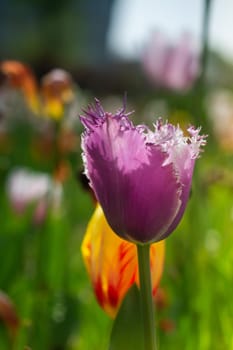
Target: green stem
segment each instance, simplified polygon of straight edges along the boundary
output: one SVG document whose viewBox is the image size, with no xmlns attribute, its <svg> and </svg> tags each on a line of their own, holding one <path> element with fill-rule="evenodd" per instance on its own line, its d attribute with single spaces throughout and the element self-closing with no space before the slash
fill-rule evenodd
<svg viewBox="0 0 233 350">
<path fill-rule="evenodd" d="M 154 306 L 152 298 L 151 278 L 150 267 L 150 244 L 144 245 L 137 245 L 138 261 L 139 270 L 140 290 L 140 294 L 142 315 L 144 331 L 144 350 L 156 350 L 156 340 L 155 323 Z"/>
</svg>

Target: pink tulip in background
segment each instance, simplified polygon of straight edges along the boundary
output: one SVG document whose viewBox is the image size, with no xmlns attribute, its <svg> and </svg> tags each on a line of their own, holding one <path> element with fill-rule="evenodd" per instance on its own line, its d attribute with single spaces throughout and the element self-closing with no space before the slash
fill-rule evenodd
<svg viewBox="0 0 233 350">
<path fill-rule="evenodd" d="M 183 91 L 190 89 L 192 86 L 199 73 L 199 57 L 196 49 L 195 51 L 192 35 L 184 33 L 176 45 L 171 45 L 166 36 L 159 32 L 154 32 L 151 36 L 144 50 L 142 57 L 142 65 L 146 75 L 153 84 L 174 90 Z"/>
</svg>

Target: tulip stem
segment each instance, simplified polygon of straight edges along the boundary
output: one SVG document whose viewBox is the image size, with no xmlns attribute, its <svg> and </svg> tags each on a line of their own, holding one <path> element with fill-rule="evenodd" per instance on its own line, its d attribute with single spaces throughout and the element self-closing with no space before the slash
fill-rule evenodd
<svg viewBox="0 0 233 350">
<path fill-rule="evenodd" d="M 137 245 L 138 262 L 139 270 L 140 292 L 142 318 L 143 322 L 144 332 L 144 349 L 149 350 L 156 350 L 156 340 L 155 321 L 154 306 L 152 298 L 151 276 L 150 267 L 150 247 L 149 243 L 144 245 Z"/>
</svg>

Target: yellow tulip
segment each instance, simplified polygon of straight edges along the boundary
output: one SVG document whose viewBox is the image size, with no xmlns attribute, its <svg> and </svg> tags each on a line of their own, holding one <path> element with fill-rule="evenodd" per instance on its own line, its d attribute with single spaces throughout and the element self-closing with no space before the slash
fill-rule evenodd
<svg viewBox="0 0 233 350">
<path fill-rule="evenodd" d="M 74 84 L 71 75 L 63 69 L 52 69 L 49 73 L 42 77 L 40 87 L 37 82 L 35 76 L 30 68 L 26 65 L 18 61 L 7 60 L 0 63 L 0 71 L 6 79 L 6 83 L 12 88 L 17 89 L 21 91 L 27 104 L 32 111 L 37 114 L 41 114 L 56 120 L 60 120 L 64 115 L 65 107 L 72 103 L 75 97 L 74 90 Z"/>
<path fill-rule="evenodd" d="M 122 239 L 114 233 L 108 224 L 103 213 L 102 209 L 98 203 L 94 213 L 88 225 L 81 249 L 85 265 L 89 274 L 97 301 L 110 317 L 115 317 L 125 295 L 131 286 L 135 283 L 139 284 L 136 245 Z M 152 289 L 153 295 L 155 295 L 163 270 L 165 247 L 164 241 L 159 242 L 151 245 L 150 252 L 151 267 Z"/>
<path fill-rule="evenodd" d="M 54 69 L 44 76 L 41 81 L 41 91 L 43 106 L 43 110 L 44 114 L 54 119 L 58 120 L 62 118 L 64 113 L 65 106 L 73 101 L 74 97 L 73 84 L 72 79 L 69 73 L 64 70 L 60 69 Z"/>
</svg>

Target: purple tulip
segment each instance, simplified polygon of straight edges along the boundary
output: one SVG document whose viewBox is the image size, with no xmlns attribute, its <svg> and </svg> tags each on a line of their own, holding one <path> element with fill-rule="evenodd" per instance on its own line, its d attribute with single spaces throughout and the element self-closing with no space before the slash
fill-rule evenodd
<svg viewBox="0 0 233 350">
<path fill-rule="evenodd" d="M 86 129 L 82 136 L 83 157 L 86 174 L 109 223 L 113 230 L 121 237 L 129 241 L 141 243 L 160 241 L 169 235 L 175 228 L 181 219 L 188 200 L 195 160 L 200 152 L 200 147 L 206 143 L 205 136 L 199 136 L 200 129 L 188 128 L 189 137 L 185 137 L 181 129 L 159 119 L 154 125 L 154 132 L 143 125 L 134 126 L 124 108 L 113 114 L 104 111 L 98 100 L 96 100 L 95 106 L 90 106 L 84 115 L 80 117 L 81 121 Z"/>
</svg>

